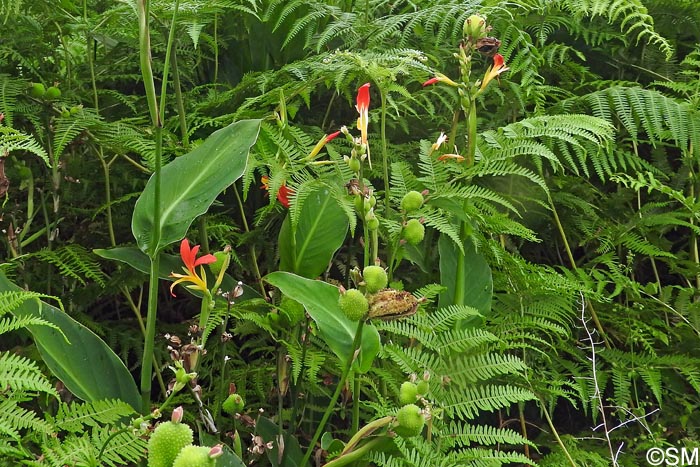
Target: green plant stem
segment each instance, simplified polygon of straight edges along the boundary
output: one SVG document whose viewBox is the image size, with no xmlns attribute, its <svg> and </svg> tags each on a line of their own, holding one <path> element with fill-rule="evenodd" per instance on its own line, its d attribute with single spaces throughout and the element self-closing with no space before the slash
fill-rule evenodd
<svg viewBox="0 0 700 467">
<path fill-rule="evenodd" d="M 214 52 L 214 73 L 213 82 L 215 85 L 218 81 L 219 63 L 218 33 L 218 13 L 215 13 L 214 18 L 213 44 Z"/>
<path fill-rule="evenodd" d="M 159 108 L 159 116 L 158 121 L 160 127 L 164 123 L 165 104 L 167 93 L 167 88 L 170 65 L 170 60 L 173 55 L 173 47 L 175 35 L 176 23 L 179 6 L 179 0 L 175 0 L 175 3 L 169 32 L 167 40 L 166 51 L 163 68 L 163 74 L 161 82 L 161 94 Z"/>
<path fill-rule="evenodd" d="M 345 446 L 341 454 L 341 456 L 350 452 L 363 439 L 369 436 L 377 430 L 390 424 L 395 420 L 395 416 L 387 416 L 368 423 L 360 429 L 356 429 L 354 434 Z"/>
<path fill-rule="evenodd" d="M 266 295 L 264 284 L 262 278 L 257 262 L 257 256 L 255 246 L 251 244 L 249 247 L 249 251 L 251 256 L 251 260 L 255 277 L 263 297 Z M 233 190 L 236 198 L 244 228 L 247 234 L 250 230 L 245 214 L 243 203 L 237 187 L 234 183 Z"/>
<path fill-rule="evenodd" d="M 540 402 L 542 405 L 544 414 L 548 424 L 557 442 L 563 451 L 566 457 L 569 462 L 571 467 L 577 467 L 577 465 L 566 448 L 558 433 L 548 412 L 545 408 L 544 402 L 540 398 Z"/>
<path fill-rule="evenodd" d="M 181 134 L 181 141 L 182 145 L 185 150 L 189 150 L 189 138 L 186 117 L 186 112 L 184 104 L 184 100 L 182 92 L 177 57 L 176 49 L 174 46 L 171 51 L 171 60 L 173 71 L 173 85 L 175 92 L 175 97 L 178 111 L 179 123 Z"/>
<path fill-rule="evenodd" d="M 379 437 L 369 441 L 355 450 L 341 456 L 323 465 L 323 467 L 341 467 L 357 461 L 370 452 L 376 447 L 380 445 L 385 438 Z"/>
<path fill-rule="evenodd" d="M 160 127 L 162 122 L 159 119 L 158 103 L 156 97 L 154 78 L 151 62 L 150 34 L 149 25 L 149 0 L 137 0 L 137 11 L 139 27 L 139 42 L 140 64 L 151 121 L 154 127 Z"/>
<path fill-rule="evenodd" d="M 348 359 L 336 389 L 329 402 L 321 420 L 318 425 L 308 448 L 300 465 L 302 467 L 306 467 L 310 459 L 316 444 L 319 439 L 332 412 L 335 406 L 356 358 L 355 354 L 360 345 L 362 332 L 364 324 L 364 320 L 360 320 L 355 334 Z"/>
<path fill-rule="evenodd" d="M 386 107 L 386 92 L 383 88 L 380 89 L 381 109 L 381 118 L 380 127 L 383 172 L 385 209 L 384 216 L 388 219 L 391 211 L 390 198 L 389 170 L 388 163 L 388 155 L 386 133 L 386 116 L 387 112 Z"/>
<path fill-rule="evenodd" d="M 361 382 L 359 377 L 356 374 L 353 383 L 353 394 L 352 419 L 351 432 L 356 433 L 359 429 L 359 424 L 360 412 L 359 408 L 360 402 L 360 398 Z"/>
<path fill-rule="evenodd" d="M 105 185 L 105 197 L 106 213 L 110 243 L 112 247 L 116 246 L 116 236 L 115 238 L 111 206 L 111 192 L 110 188 L 111 184 L 110 177 L 110 166 L 114 159 L 108 163 L 104 160 L 104 154 L 101 146 L 98 146 L 97 150 L 98 154 L 98 158 L 102 166 Z"/>
<path fill-rule="evenodd" d="M 547 196 L 549 205 L 554 217 L 555 223 L 562 239 L 567 255 L 569 261 L 573 270 L 577 270 L 578 268 L 573 256 L 564 228 L 558 215 L 558 211 L 548 191 Z M 592 304 L 589 300 L 586 300 L 591 313 L 592 318 L 596 328 L 602 338 L 607 349 L 612 348 L 603 327 Z"/>
<path fill-rule="evenodd" d="M 96 77 L 94 63 L 94 39 L 91 39 L 90 34 L 90 30 L 86 28 L 85 39 L 86 37 L 87 57 L 88 66 L 90 71 L 93 99 L 93 105 L 97 113 L 99 113 L 99 103 L 97 90 Z M 87 0 L 83 0 L 83 18 L 87 26 L 88 23 L 88 11 Z"/>
<path fill-rule="evenodd" d="M 158 267 L 160 252 L 156 252 L 151 258 L 151 263 L 149 279 L 148 312 L 147 312 L 143 355 L 142 359 L 141 376 L 142 413 L 148 413 L 150 410 L 152 379 L 153 356 L 155 340 L 155 329 L 157 309 L 159 280 Z"/>
<path fill-rule="evenodd" d="M 139 300 L 139 306 L 134 302 L 127 288 L 122 286 L 120 290 L 126 299 L 136 318 L 143 336 L 145 337 L 146 333 L 146 330 L 144 322 L 140 312 L 140 304 L 141 300 Z M 154 369 L 162 394 L 166 396 L 167 392 L 164 381 L 162 377 L 162 374 L 158 365 L 154 365 Z M 154 354 L 153 359 L 156 362 L 156 358 Z"/>
</svg>

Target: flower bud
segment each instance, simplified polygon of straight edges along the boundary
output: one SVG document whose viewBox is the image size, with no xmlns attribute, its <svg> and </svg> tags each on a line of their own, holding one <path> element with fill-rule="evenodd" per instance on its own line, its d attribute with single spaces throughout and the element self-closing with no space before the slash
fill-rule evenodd
<svg viewBox="0 0 700 467">
<path fill-rule="evenodd" d="M 474 14 L 467 18 L 464 24 L 463 31 L 465 38 L 470 39 L 470 38 L 474 41 L 481 38 L 485 37 L 487 33 L 486 22 L 485 18 L 477 14 Z"/>
</svg>

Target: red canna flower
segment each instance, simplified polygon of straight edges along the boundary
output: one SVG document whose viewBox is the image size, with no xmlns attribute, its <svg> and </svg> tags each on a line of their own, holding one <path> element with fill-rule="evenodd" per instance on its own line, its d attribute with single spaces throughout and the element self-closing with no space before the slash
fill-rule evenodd
<svg viewBox="0 0 700 467">
<path fill-rule="evenodd" d="M 445 75 L 441 73 L 436 73 L 436 75 L 423 83 L 422 86 L 424 87 L 429 86 L 435 84 L 439 82 L 447 84 L 454 87 L 459 85 Z"/>
<path fill-rule="evenodd" d="M 325 143 L 328 143 L 334 139 L 341 134 L 341 131 L 339 130 L 337 131 L 332 133 L 326 136 L 325 141 Z"/>
<path fill-rule="evenodd" d="M 276 196 L 279 202 L 286 208 L 290 208 L 290 196 L 294 194 L 295 191 L 283 184 L 279 189 Z M 267 190 L 269 193 L 269 177 L 264 175 L 261 179 L 262 184 L 261 188 Z"/>
<path fill-rule="evenodd" d="M 337 131 L 325 136 L 319 140 L 315 146 L 309 154 L 305 159 L 306 161 L 310 161 L 317 156 L 323 147 L 328 143 L 337 137 L 342 131 Z"/>
<path fill-rule="evenodd" d="M 363 144 L 367 144 L 368 108 L 369 110 L 370 98 L 369 91 L 370 83 L 364 83 L 358 90 L 356 108 L 359 114 L 359 117 L 357 121 L 357 127 L 361 134 L 361 140 Z"/>
<path fill-rule="evenodd" d="M 503 56 L 497 53 L 493 57 L 493 64 L 486 72 L 481 84 L 480 89 L 480 93 L 484 90 L 490 81 L 502 74 L 510 69 L 505 65 Z"/>
<path fill-rule="evenodd" d="M 185 267 L 182 267 L 186 274 L 171 273 L 170 276 L 178 279 L 170 286 L 171 295 L 175 296 L 173 290 L 176 285 L 183 282 L 191 282 L 192 284 L 185 287 L 198 290 L 205 292 L 208 291 L 206 280 L 206 274 L 203 268 L 200 267 L 201 277 L 195 269 L 198 266 L 213 263 L 217 261 L 216 256 L 209 254 L 196 258 L 200 248 L 200 244 L 190 248 L 189 242 L 186 238 L 182 240 L 180 247 L 180 255 Z"/>
<path fill-rule="evenodd" d="M 424 87 L 429 86 L 435 84 L 439 82 L 439 80 L 437 77 L 433 77 L 426 81 L 421 85 Z"/>
</svg>

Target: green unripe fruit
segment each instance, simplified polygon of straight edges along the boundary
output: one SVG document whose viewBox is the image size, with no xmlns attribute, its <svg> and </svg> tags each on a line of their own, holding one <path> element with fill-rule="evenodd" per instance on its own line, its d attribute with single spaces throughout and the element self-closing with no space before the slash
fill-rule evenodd
<svg viewBox="0 0 700 467">
<path fill-rule="evenodd" d="M 406 242 L 412 245 L 415 245 L 419 243 L 423 240 L 425 233 L 425 228 L 418 219 L 410 219 L 407 223 L 402 232 L 402 238 L 406 240 Z"/>
<path fill-rule="evenodd" d="M 66 118 L 70 117 L 71 114 L 70 113 L 67 109 L 63 108 L 61 112 L 61 116 L 62 118 Z"/>
<path fill-rule="evenodd" d="M 190 445 L 183 447 L 173 462 L 172 467 L 213 467 L 217 461 L 208 456 L 211 448 L 207 447 Z"/>
<path fill-rule="evenodd" d="M 427 394 L 429 390 L 429 382 L 426 380 L 421 380 L 416 383 L 418 394 L 423 395 Z"/>
<path fill-rule="evenodd" d="M 348 289 L 345 293 L 340 295 L 338 302 L 339 306 L 347 318 L 352 321 L 358 321 L 362 319 L 366 316 L 369 309 L 369 304 L 367 299 L 362 292 L 356 289 Z"/>
<path fill-rule="evenodd" d="M 71 115 L 75 115 L 82 109 L 82 105 L 80 106 L 75 106 L 71 107 L 69 111 Z"/>
<path fill-rule="evenodd" d="M 148 442 L 148 467 L 171 467 L 175 459 L 182 448 L 193 443 L 193 433 L 189 426 L 185 424 L 169 421 L 160 424 L 156 427 Z"/>
<path fill-rule="evenodd" d="M 373 294 L 386 287 L 388 283 L 388 277 L 386 272 L 381 266 L 371 265 L 364 268 L 362 275 L 368 293 Z"/>
<path fill-rule="evenodd" d="M 243 398 L 239 394 L 235 393 L 229 395 L 227 399 L 222 403 L 222 408 L 226 413 L 230 415 L 234 415 L 237 413 L 242 413 L 245 404 Z"/>
<path fill-rule="evenodd" d="M 402 210 L 408 213 L 418 210 L 423 205 L 424 199 L 422 194 L 416 191 L 410 191 L 402 198 L 401 205 Z"/>
<path fill-rule="evenodd" d="M 349 168 L 355 173 L 359 173 L 359 172 L 361 168 L 361 162 L 358 158 L 354 157 L 353 157 L 349 159 L 348 159 L 347 163 Z"/>
<path fill-rule="evenodd" d="M 290 325 L 294 326 L 303 320 L 305 316 L 305 311 L 304 306 L 300 303 L 284 295 L 280 303 L 280 307 L 289 321 Z"/>
<path fill-rule="evenodd" d="M 399 395 L 399 400 L 401 404 L 411 404 L 415 403 L 417 398 L 418 393 L 417 384 L 407 381 L 401 385 Z"/>
<path fill-rule="evenodd" d="M 375 217 L 373 217 L 367 220 L 367 226 L 370 231 L 374 231 L 378 229 L 379 225 L 379 220 Z"/>
<path fill-rule="evenodd" d="M 467 18 L 465 22 L 463 27 L 463 31 L 464 37 L 468 38 L 470 37 L 475 40 L 485 37 L 487 32 L 486 27 L 486 22 L 485 18 L 479 15 L 475 14 Z"/>
<path fill-rule="evenodd" d="M 406 404 L 397 413 L 397 419 L 398 425 L 395 429 L 396 433 L 403 437 L 411 437 L 419 435 L 422 431 L 425 423 L 425 419 L 421 412 L 420 408 L 414 404 Z"/>
<path fill-rule="evenodd" d="M 46 100 L 53 100 L 57 99 L 61 97 L 61 93 L 60 89 L 54 86 L 52 86 L 47 89 L 45 94 L 44 97 Z"/>
<path fill-rule="evenodd" d="M 32 83 L 31 87 L 29 90 L 29 95 L 35 98 L 40 98 L 44 96 L 46 92 L 46 90 L 45 86 L 41 83 Z"/>
</svg>

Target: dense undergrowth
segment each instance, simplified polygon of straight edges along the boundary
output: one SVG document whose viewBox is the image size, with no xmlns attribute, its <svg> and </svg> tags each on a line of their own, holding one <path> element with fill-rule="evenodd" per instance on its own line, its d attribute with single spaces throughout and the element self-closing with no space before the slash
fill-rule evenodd
<svg viewBox="0 0 700 467">
<path fill-rule="evenodd" d="M 176 465 L 578 466 L 643 466 L 648 448 L 697 448 L 700 427 L 694 416 L 700 403 L 700 277 L 698 180 L 700 164 L 700 14 L 693 0 L 443 0 L 419 2 L 280 0 L 72 1 L 0 1 L 0 335 L 0 458 L 2 465 Z M 154 427 L 172 414 L 172 424 L 194 428 L 193 444 L 206 446 L 199 461 L 174 460 L 181 447 L 158 448 Z M 155 459 L 170 448 L 171 458 Z"/>
</svg>

